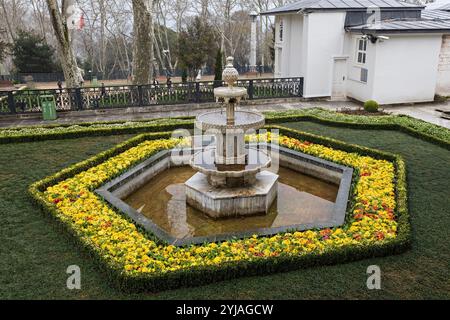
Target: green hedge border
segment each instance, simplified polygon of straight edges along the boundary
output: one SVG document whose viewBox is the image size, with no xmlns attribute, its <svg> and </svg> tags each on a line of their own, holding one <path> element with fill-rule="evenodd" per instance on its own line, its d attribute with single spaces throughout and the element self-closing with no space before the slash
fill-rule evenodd
<svg viewBox="0 0 450 320">
<path fill-rule="evenodd" d="M 0 144 L 39 141 L 76 138 L 90 136 L 104 136 L 126 134 L 136 134 L 150 132 L 172 131 L 178 129 L 193 129 L 194 117 L 176 117 L 178 118 L 152 119 L 125 121 L 95 122 L 75 124 L 51 125 L 36 127 L 8 128 L 0 129 Z M 357 116 L 340 114 L 333 111 L 317 108 L 312 109 L 266 113 L 266 124 L 276 124 L 290 122 L 309 121 L 330 126 L 363 129 L 396 130 L 429 142 L 433 143 L 450 150 L 450 130 L 419 120 L 406 116 Z M 8 130 L 13 131 L 63 128 L 67 128 L 72 126 L 80 126 L 79 130 L 66 132 L 62 131 L 37 134 L 26 133 L 22 135 L 9 136 L 2 133 Z M 107 125 L 120 125 L 124 126 L 90 128 L 90 126 Z"/>
<path fill-rule="evenodd" d="M 362 122 L 362 123 L 334 120 L 311 115 L 286 116 L 280 115 L 266 120 L 267 124 L 285 123 L 294 122 L 306 122 L 308 121 L 335 127 L 341 127 L 354 129 L 373 130 L 386 130 L 399 131 L 420 139 L 426 141 L 433 143 L 450 150 L 450 141 L 425 132 L 423 132 L 412 127 L 399 123 L 366 123 Z M 405 116 L 396 116 L 397 119 L 407 118 L 410 121 L 416 121 L 419 123 L 423 123 L 422 121 Z M 439 130 L 449 130 L 443 127 L 439 127 Z M 431 126 L 435 125 L 429 124 Z"/>
<path fill-rule="evenodd" d="M 75 231 L 68 225 L 58 219 L 56 209 L 45 200 L 42 193 L 46 188 L 101 163 L 107 159 L 120 153 L 146 140 L 166 138 L 170 137 L 170 132 L 144 134 L 133 138 L 113 148 L 84 161 L 67 168 L 54 175 L 32 184 L 29 188 L 29 194 L 34 202 L 48 215 L 53 218 L 68 237 L 83 248 L 85 253 L 96 262 L 97 267 L 105 274 L 110 282 L 119 289 L 132 292 L 141 291 L 159 291 L 182 287 L 196 286 L 239 277 L 264 275 L 310 267 L 345 263 L 352 261 L 401 253 L 410 248 L 411 244 L 411 237 L 407 198 L 406 173 L 405 163 L 400 156 L 350 144 L 340 141 L 277 126 L 266 126 L 267 129 L 279 129 L 282 134 L 296 138 L 322 144 L 334 148 L 392 161 L 395 165 L 398 230 L 398 234 L 395 239 L 379 244 L 357 246 L 340 248 L 320 254 L 310 254 L 302 256 L 292 257 L 283 256 L 248 262 L 248 261 L 231 262 L 216 266 L 200 267 L 193 269 L 154 275 L 125 276 L 119 266 L 111 265 L 100 256 L 96 254 L 95 250 L 76 236 Z"/>
<path fill-rule="evenodd" d="M 23 129 L 45 129 L 60 128 L 58 127 L 65 128 L 70 127 L 75 125 L 82 127 L 87 127 L 95 125 L 108 125 L 132 123 L 142 123 L 149 122 L 147 123 L 155 122 L 163 120 L 191 120 L 195 118 L 192 116 L 177 116 L 179 117 L 157 118 L 140 119 L 128 120 L 121 120 L 99 121 L 88 121 L 76 123 L 53 123 L 37 125 L 24 126 L 4 127 L 0 128 L 0 133 L 5 130 L 14 130 L 19 131 Z"/>
<path fill-rule="evenodd" d="M 60 132 L 62 131 L 39 134 L 26 134 L 18 136 L 1 136 L 1 130 L 0 133 L 0 144 L 17 143 L 40 141 L 55 140 L 79 138 L 83 137 L 106 136 L 129 134 L 138 134 L 148 132 L 162 132 L 173 131 L 179 129 L 193 129 L 193 120 L 191 119 L 186 120 L 182 119 L 162 119 L 167 121 L 167 123 L 161 123 L 160 119 L 155 125 L 154 123 L 140 125 L 128 126 L 124 122 L 124 127 L 89 128 L 89 126 L 82 126 L 82 129 L 76 131 Z M 60 127 L 62 128 L 66 128 L 70 126 Z"/>
</svg>

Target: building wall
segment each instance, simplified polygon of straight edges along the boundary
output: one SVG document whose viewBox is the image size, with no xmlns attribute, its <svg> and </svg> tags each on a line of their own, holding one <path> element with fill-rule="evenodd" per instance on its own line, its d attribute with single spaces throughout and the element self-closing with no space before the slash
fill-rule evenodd
<svg viewBox="0 0 450 320">
<path fill-rule="evenodd" d="M 275 15 L 275 36 L 274 43 L 275 41 L 274 48 L 275 52 L 274 71 L 274 76 L 277 77 L 281 77 L 282 75 L 281 67 L 282 55 L 279 53 L 282 52 L 283 44 L 280 39 L 279 37 L 280 27 L 280 21 L 285 17 L 281 15 L 277 15 L 276 17 Z"/>
<path fill-rule="evenodd" d="M 450 96 L 450 35 L 444 35 L 442 38 L 441 53 L 440 51 L 438 70 L 437 84 L 436 89 L 436 93 L 443 96 Z"/>
<path fill-rule="evenodd" d="M 437 80 L 438 61 L 442 34 L 431 34 L 425 35 L 415 34 L 389 35 L 389 40 L 379 41 L 375 44 L 368 42 L 367 61 L 364 66 L 356 64 L 356 49 L 357 41 L 362 35 L 350 34 L 346 42 L 346 49 L 349 55 L 348 76 L 346 84 L 347 96 L 362 101 L 372 99 L 382 104 L 389 104 L 433 101 Z M 360 70 L 363 66 L 368 70 L 368 78 L 366 83 L 360 81 Z"/>
<path fill-rule="evenodd" d="M 276 77 L 297 77 L 304 76 L 304 71 L 302 68 L 304 47 L 303 30 L 304 20 L 302 15 L 295 14 L 276 16 L 275 23 L 275 68 L 274 72 Z M 283 40 L 280 39 L 280 24 L 283 20 Z"/>
<path fill-rule="evenodd" d="M 333 56 L 342 55 L 343 51 L 343 39 L 345 35 L 344 27 L 345 17 L 345 12 L 314 12 L 306 15 L 294 14 L 276 16 L 275 23 L 275 77 L 305 77 L 304 97 L 308 97 L 331 96 L 331 88 L 333 64 Z M 280 41 L 279 34 L 281 18 L 283 21 L 283 41 Z"/>
<path fill-rule="evenodd" d="M 304 77 L 304 97 L 324 97 L 331 96 L 332 90 L 334 63 L 334 57 L 347 57 L 347 73 L 345 84 L 346 95 L 361 101 L 373 99 L 382 104 L 387 104 L 432 101 L 437 90 L 444 95 L 450 95 L 450 39 L 446 38 L 442 41 L 442 34 L 403 34 L 389 35 L 390 40 L 378 41 L 375 45 L 368 41 L 367 63 L 359 66 L 356 62 L 356 41 L 361 35 L 346 33 L 344 28 L 345 18 L 345 12 L 315 12 L 304 15 L 298 14 L 291 14 L 276 17 L 275 64 L 275 77 Z M 360 80 L 361 68 L 369 70 L 366 84 Z M 283 42 L 279 38 L 279 20 L 283 18 Z"/>
<path fill-rule="evenodd" d="M 304 17 L 301 15 L 291 15 L 289 21 L 290 19 L 290 45 L 288 54 L 288 58 L 283 61 L 290 61 L 291 65 L 285 64 L 285 73 L 287 77 L 295 77 L 304 76 L 303 62 L 304 50 L 303 28 L 304 24 Z"/>
<path fill-rule="evenodd" d="M 437 78 L 438 64 L 442 35 L 438 34 L 418 35 L 420 34 L 406 34 L 404 35 L 392 35 L 389 40 L 382 42 L 377 42 L 376 57 L 372 98 L 382 104 L 387 104 L 430 101 L 434 100 Z"/>
<path fill-rule="evenodd" d="M 307 39 L 306 53 L 303 55 L 306 61 L 304 74 L 305 80 L 304 97 L 320 97 L 331 96 L 331 88 L 333 76 L 333 68 L 334 56 L 341 56 L 343 52 L 345 32 L 344 28 L 345 18 L 345 12 L 314 12 L 306 15 L 307 23 L 307 31 L 306 35 Z"/>
<path fill-rule="evenodd" d="M 286 16 L 283 20 L 284 24 L 284 28 L 282 46 L 282 70 L 281 68 L 282 77 L 289 77 L 290 72 L 289 71 L 289 66 L 284 63 L 285 61 L 289 61 L 290 59 L 291 52 L 291 48 L 294 43 L 293 42 L 295 35 L 295 34 L 292 29 L 292 16 Z"/>
<path fill-rule="evenodd" d="M 346 86 L 346 95 L 360 101 L 366 101 L 373 98 L 374 75 L 376 51 L 377 47 L 369 41 L 367 45 L 367 59 L 365 65 L 359 64 L 358 65 L 356 56 L 358 40 L 363 36 L 359 34 L 347 33 L 345 40 L 345 51 L 348 56 L 347 63 L 347 78 L 345 82 Z M 364 68 L 368 70 L 367 82 L 361 82 L 361 69 Z"/>
</svg>

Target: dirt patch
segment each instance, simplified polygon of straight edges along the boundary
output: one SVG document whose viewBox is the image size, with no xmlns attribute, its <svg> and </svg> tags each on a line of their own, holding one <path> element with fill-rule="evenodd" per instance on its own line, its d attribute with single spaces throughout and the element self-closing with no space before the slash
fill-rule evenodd
<svg viewBox="0 0 450 320">
<path fill-rule="evenodd" d="M 363 109 L 363 108 L 356 109 L 344 108 L 340 108 L 342 109 L 337 109 L 336 112 L 349 115 L 354 115 L 373 116 L 387 116 L 391 114 L 387 112 L 386 112 L 382 109 L 376 112 L 369 112 Z"/>
</svg>

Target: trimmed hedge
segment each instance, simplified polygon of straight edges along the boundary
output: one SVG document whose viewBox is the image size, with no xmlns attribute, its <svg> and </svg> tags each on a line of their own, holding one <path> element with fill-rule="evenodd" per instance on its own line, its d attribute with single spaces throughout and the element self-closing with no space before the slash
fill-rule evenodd
<svg viewBox="0 0 450 320">
<path fill-rule="evenodd" d="M 364 103 L 364 109 L 365 111 L 374 113 L 378 111 L 379 107 L 379 105 L 376 101 L 372 100 L 369 100 Z"/>
<path fill-rule="evenodd" d="M 72 239 L 86 250 L 83 250 L 96 262 L 98 266 L 107 276 L 110 282 L 122 290 L 133 291 L 157 291 L 179 287 L 199 285 L 244 276 L 255 276 L 309 267 L 342 263 L 366 258 L 379 257 L 403 252 L 411 246 L 409 218 L 407 203 L 407 193 L 405 164 L 400 156 L 367 148 L 345 143 L 340 141 L 298 131 L 270 125 L 268 129 L 274 128 L 279 129 L 281 134 L 302 140 L 306 140 L 334 148 L 391 161 L 395 164 L 396 184 L 396 197 L 397 203 L 396 212 L 398 223 L 398 233 L 396 238 L 379 244 L 364 245 L 349 247 L 343 247 L 322 253 L 297 256 L 282 256 L 253 261 L 228 262 L 218 266 L 210 266 L 155 275 L 147 274 L 136 276 L 127 276 L 116 266 L 109 264 L 91 248 L 77 237 L 69 225 L 63 223 L 58 219 L 56 209 L 43 198 L 42 192 L 48 187 L 62 181 L 94 166 L 146 140 L 165 138 L 169 137 L 170 133 L 156 133 L 140 135 L 107 151 L 101 153 L 87 160 L 72 166 L 52 176 L 30 185 L 29 193 L 34 202 L 38 205 L 60 225 L 62 229 L 72 235 Z"/>
<path fill-rule="evenodd" d="M 373 116 L 369 117 L 365 116 L 358 116 L 342 114 L 336 112 L 320 109 L 305 110 L 307 114 L 297 111 L 289 111 L 282 113 L 267 113 L 266 124 L 272 124 L 294 122 L 309 121 L 330 126 L 371 130 L 394 130 L 399 131 L 420 139 L 426 141 L 436 144 L 446 149 L 450 150 L 450 130 L 446 128 L 435 125 L 407 116 Z"/>
<path fill-rule="evenodd" d="M 97 124 L 88 126 L 73 126 L 42 128 L 36 128 L 26 129 L 31 131 L 35 130 L 39 131 L 44 130 L 40 133 L 36 134 L 28 132 L 22 135 L 6 135 L 2 136 L 3 131 L 0 131 L 0 144 L 10 143 L 31 142 L 35 141 L 54 140 L 75 138 L 95 136 L 106 136 L 128 134 L 137 134 L 145 132 L 162 132 L 173 131 L 179 129 L 193 129 L 193 120 L 175 119 L 162 119 L 162 120 L 147 122 L 119 123 L 107 124 L 103 126 Z M 23 129 L 13 129 L 15 130 L 19 131 Z M 50 129 L 47 133 L 45 129 Z"/>
<path fill-rule="evenodd" d="M 310 121 L 331 126 L 365 129 L 397 130 L 448 149 L 450 149 L 450 130 L 419 120 L 406 116 L 374 116 L 370 117 L 347 115 L 317 108 L 312 109 L 266 113 L 266 124 L 277 124 L 286 122 Z M 11 128 L 0 129 L 0 144 L 48 140 L 75 138 L 89 136 L 101 136 L 125 134 L 135 134 L 149 132 L 169 131 L 177 129 L 193 129 L 194 117 L 181 117 L 152 120 L 140 120 L 129 122 L 101 122 L 85 123 L 77 125 L 53 125 L 37 127 Z"/>
</svg>

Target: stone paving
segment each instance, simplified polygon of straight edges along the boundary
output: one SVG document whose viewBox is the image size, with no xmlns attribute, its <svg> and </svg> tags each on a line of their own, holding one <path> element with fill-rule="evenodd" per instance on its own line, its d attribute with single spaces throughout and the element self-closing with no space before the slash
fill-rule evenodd
<svg viewBox="0 0 450 320">
<path fill-rule="evenodd" d="M 450 112 L 450 103 L 446 103 L 434 104 L 423 104 L 411 106 L 398 106 L 386 108 L 386 112 L 387 111 L 393 114 L 402 114 L 410 116 L 431 123 L 450 129 L 450 120 L 441 118 L 442 113 L 436 110 L 446 111 Z"/>
<path fill-rule="evenodd" d="M 216 107 L 210 104 L 203 105 L 183 106 L 159 106 L 153 110 L 149 109 L 144 112 L 130 112 L 131 108 L 102 113 L 90 113 L 86 114 L 74 112 L 60 116 L 57 120 L 51 122 L 42 120 L 39 116 L 35 115 L 31 117 L 23 117 L 0 116 L 0 127 L 28 126 L 50 124 L 68 124 L 86 122 L 109 121 L 118 121 L 122 120 L 126 121 L 148 119 L 187 116 L 194 116 Z M 240 107 L 250 111 L 264 112 L 265 111 L 276 111 L 295 110 L 319 107 L 331 110 L 343 108 L 357 109 L 361 107 L 359 103 L 351 101 L 298 101 L 294 101 L 244 105 Z M 403 114 L 435 124 L 450 129 L 450 120 L 441 118 L 441 113 L 435 110 L 441 110 L 450 111 L 450 102 L 444 103 L 425 103 L 413 105 L 390 106 L 384 107 L 385 111 L 395 114 Z"/>
</svg>

